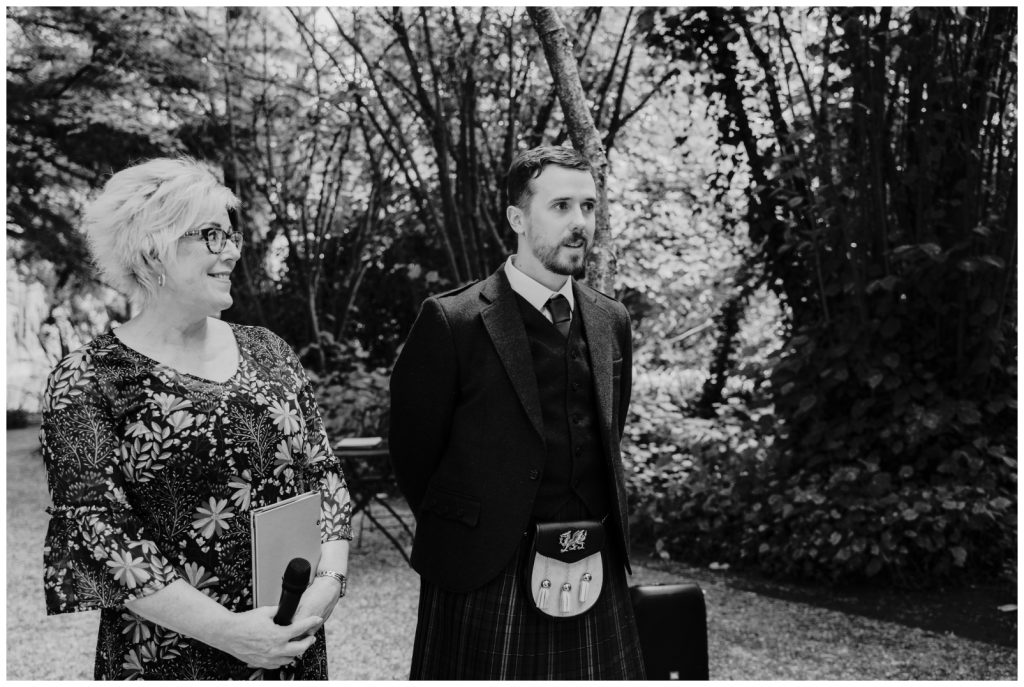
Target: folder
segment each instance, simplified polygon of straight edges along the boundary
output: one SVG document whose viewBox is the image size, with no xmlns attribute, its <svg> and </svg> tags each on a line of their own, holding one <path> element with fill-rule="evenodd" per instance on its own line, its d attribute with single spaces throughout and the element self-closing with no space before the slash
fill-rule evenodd
<svg viewBox="0 0 1024 687">
<path fill-rule="evenodd" d="M 251 510 L 253 607 L 276 605 L 280 600 L 282 576 L 291 558 L 300 557 L 309 561 L 312 570 L 316 571 L 320 556 L 320 531 L 319 522 L 321 511 L 320 495 L 318 491 L 310 491 L 270 505 Z"/>
</svg>

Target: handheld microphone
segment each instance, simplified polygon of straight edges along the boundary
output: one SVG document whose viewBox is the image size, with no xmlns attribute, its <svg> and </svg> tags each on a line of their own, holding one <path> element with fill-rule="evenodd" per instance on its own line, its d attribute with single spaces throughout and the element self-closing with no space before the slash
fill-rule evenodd
<svg viewBox="0 0 1024 687">
<path fill-rule="evenodd" d="M 274 624 L 285 625 L 290 624 L 302 594 L 308 586 L 311 569 L 310 563 L 304 558 L 296 557 L 289 562 L 282 577 L 282 591 L 277 612 L 273 619 Z"/>
</svg>

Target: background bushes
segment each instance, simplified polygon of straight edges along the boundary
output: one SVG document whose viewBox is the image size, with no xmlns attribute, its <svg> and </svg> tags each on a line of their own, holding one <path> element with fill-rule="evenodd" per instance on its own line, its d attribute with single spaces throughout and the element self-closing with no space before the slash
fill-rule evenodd
<svg viewBox="0 0 1024 687">
<path fill-rule="evenodd" d="M 981 439 L 963 443 L 931 464 L 922 459 L 921 470 L 907 464 L 893 473 L 872 459 L 832 462 L 827 458 L 816 462 L 817 468 L 784 473 L 788 449 L 774 440 L 779 420 L 768 405 L 724 403 L 714 418 L 680 418 L 680 409 L 696 401 L 699 386 L 684 375 L 674 380 L 665 376 L 638 380 L 624 442 L 633 507 L 631 529 L 639 550 L 696 563 L 727 565 L 783 578 L 832 583 L 871 583 L 915 587 L 998 577 L 1013 580 L 1016 574 L 1016 462 L 1003 446 Z M 864 427 L 863 432 L 894 432 L 899 421 L 884 415 Z M 959 435 L 955 421 L 942 424 L 946 441 Z"/>
</svg>

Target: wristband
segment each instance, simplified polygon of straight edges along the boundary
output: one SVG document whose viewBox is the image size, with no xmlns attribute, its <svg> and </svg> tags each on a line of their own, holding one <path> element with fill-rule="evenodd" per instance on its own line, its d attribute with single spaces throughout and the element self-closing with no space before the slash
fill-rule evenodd
<svg viewBox="0 0 1024 687">
<path fill-rule="evenodd" d="M 347 583 L 347 579 L 345 575 L 339 572 L 332 570 L 319 570 L 316 574 L 316 578 L 325 577 L 329 577 L 338 581 L 340 585 L 340 593 L 339 598 L 344 597 L 346 593 Z"/>
</svg>

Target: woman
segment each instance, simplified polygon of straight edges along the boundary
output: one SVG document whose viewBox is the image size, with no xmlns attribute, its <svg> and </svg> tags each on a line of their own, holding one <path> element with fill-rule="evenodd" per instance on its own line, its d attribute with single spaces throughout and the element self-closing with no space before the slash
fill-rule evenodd
<svg viewBox="0 0 1024 687">
<path fill-rule="evenodd" d="M 239 201 L 211 174 L 191 159 L 156 159 L 115 173 L 85 214 L 83 227 L 96 262 L 107 282 L 128 294 L 139 307 L 136 317 L 64 358 L 50 375 L 45 396 L 41 440 L 53 505 L 44 556 L 48 613 L 102 609 L 95 668 L 96 679 L 262 678 L 266 669 L 281 668 L 281 678 L 326 679 L 324 623 L 343 591 L 351 533 L 348 491 L 325 434 L 310 385 L 296 357 L 284 341 L 265 329 L 223 323 L 218 314 L 231 305 L 231 275 L 240 256 L 241 236 L 231 229 L 228 213 Z M 249 511 L 316 488 L 321 495 L 321 556 L 316 577 L 303 595 L 290 627 L 273 624 L 274 607 L 252 608 Z"/>
</svg>

